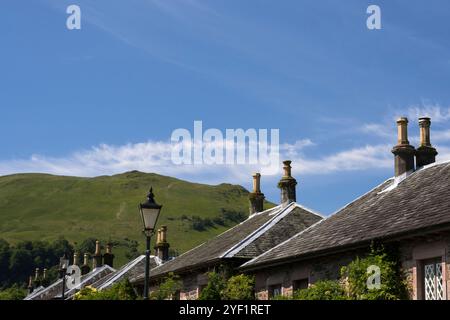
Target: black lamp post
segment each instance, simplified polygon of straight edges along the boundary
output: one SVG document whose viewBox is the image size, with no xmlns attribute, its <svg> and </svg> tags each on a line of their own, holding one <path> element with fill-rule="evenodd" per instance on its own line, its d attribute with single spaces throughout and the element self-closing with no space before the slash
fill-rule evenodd
<svg viewBox="0 0 450 320">
<path fill-rule="evenodd" d="M 139 204 L 139 209 L 144 227 L 143 231 L 146 237 L 146 252 L 145 271 L 144 294 L 144 300 L 148 299 L 149 288 L 150 266 L 150 246 L 151 236 L 153 235 L 155 228 L 162 206 L 157 204 L 154 200 L 154 195 L 151 188 L 147 197 L 147 202 Z"/>
<path fill-rule="evenodd" d="M 59 268 L 60 276 L 62 279 L 62 300 L 66 299 L 65 298 L 65 289 L 66 275 L 67 269 L 69 265 L 69 261 L 65 253 L 64 256 L 60 258 Z"/>
</svg>

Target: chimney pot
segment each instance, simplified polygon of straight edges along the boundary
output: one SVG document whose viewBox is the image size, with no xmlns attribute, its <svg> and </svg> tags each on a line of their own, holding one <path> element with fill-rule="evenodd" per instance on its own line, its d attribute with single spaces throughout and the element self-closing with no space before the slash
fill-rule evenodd
<svg viewBox="0 0 450 320">
<path fill-rule="evenodd" d="M 161 229 L 160 227 L 157 231 L 157 236 L 156 243 L 160 243 L 161 241 Z"/>
<path fill-rule="evenodd" d="M 170 245 L 167 241 L 167 226 L 161 226 L 161 227 L 158 231 L 158 239 L 154 248 L 155 248 L 155 255 L 160 258 L 163 262 L 167 261 L 169 258 L 169 249 Z"/>
<path fill-rule="evenodd" d="M 73 265 L 77 265 L 78 267 L 79 262 L 78 258 L 78 254 L 75 252 L 74 251 L 73 260 Z"/>
<path fill-rule="evenodd" d="M 408 137 L 408 133 L 407 129 L 408 125 L 408 120 L 406 117 L 402 117 L 397 120 L 398 134 L 398 145 L 409 145 Z"/>
<path fill-rule="evenodd" d="M 103 256 L 103 263 L 110 266 L 111 267 L 113 267 L 114 256 L 112 253 L 112 244 L 110 243 L 109 242 L 106 246 L 106 252 Z"/>
<path fill-rule="evenodd" d="M 249 195 L 249 200 L 250 204 L 249 208 L 250 212 L 250 215 L 263 211 L 263 208 L 265 196 L 264 195 L 261 191 L 260 186 L 260 181 L 261 175 L 260 173 L 256 173 L 252 175 L 253 179 L 253 190 Z"/>
<path fill-rule="evenodd" d="M 98 240 L 96 240 L 96 246 L 95 253 L 96 255 L 100 254 L 100 244 Z"/>
<path fill-rule="evenodd" d="M 435 162 L 436 156 L 438 153 L 434 147 L 432 147 L 431 142 L 430 135 L 431 119 L 427 117 L 419 117 L 420 137 L 420 145 L 416 151 L 416 164 L 418 168 L 422 167 Z"/>
<path fill-rule="evenodd" d="M 39 268 L 36 268 L 35 271 L 35 280 L 38 280 L 39 276 Z"/>
<path fill-rule="evenodd" d="M 261 174 L 259 173 L 255 173 L 253 176 L 253 193 L 261 193 L 260 186 L 260 182 Z"/>
<path fill-rule="evenodd" d="M 406 117 L 402 117 L 397 120 L 398 134 L 398 142 L 396 146 L 391 150 L 395 157 L 395 177 L 403 176 L 402 175 L 415 170 L 414 159 L 415 152 L 415 148 L 409 144 L 407 127 L 408 125 L 408 120 Z"/>
<path fill-rule="evenodd" d="M 96 242 L 96 248 L 95 253 L 93 259 L 93 269 L 97 268 L 102 266 L 102 255 L 101 253 L 100 244 L 98 240 Z"/>
<path fill-rule="evenodd" d="M 283 165 L 284 173 L 284 177 L 291 177 L 291 165 L 292 161 L 290 160 L 285 160 L 284 162 L 283 160 L 284 167 Z"/>
<path fill-rule="evenodd" d="M 89 273 L 90 269 L 89 264 L 89 255 L 90 254 L 86 253 L 84 255 L 84 261 L 82 266 L 81 267 L 81 271 L 82 275 L 84 275 L 88 273 Z"/>
<path fill-rule="evenodd" d="M 47 270 L 45 267 L 43 270 L 43 279 L 46 279 L 47 275 Z"/>
<path fill-rule="evenodd" d="M 160 231 L 160 241 L 162 242 L 166 242 L 167 240 L 167 226 L 161 226 Z"/>
<path fill-rule="evenodd" d="M 296 202 L 296 187 L 297 183 L 296 179 L 292 177 L 291 172 L 291 161 L 286 159 L 283 163 L 284 174 L 278 184 L 278 186 L 281 190 L 281 202 L 282 206 L 286 206 L 292 202 Z"/>
</svg>

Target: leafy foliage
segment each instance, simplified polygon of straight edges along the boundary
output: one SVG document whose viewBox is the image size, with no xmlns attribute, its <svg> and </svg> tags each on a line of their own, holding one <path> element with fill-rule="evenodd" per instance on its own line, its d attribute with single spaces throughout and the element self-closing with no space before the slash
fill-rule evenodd
<svg viewBox="0 0 450 320">
<path fill-rule="evenodd" d="M 255 300 L 254 289 L 254 278 L 247 275 L 241 274 L 230 276 L 232 274 L 232 270 L 228 267 L 224 266 L 219 266 L 216 270 L 208 273 L 208 284 L 200 293 L 199 300 Z"/>
<path fill-rule="evenodd" d="M 306 289 L 299 290 L 295 292 L 293 298 L 297 300 L 345 300 L 347 299 L 345 290 L 339 281 L 323 280 L 324 281 L 319 281 L 310 287 Z"/>
<path fill-rule="evenodd" d="M 346 283 L 348 294 L 351 299 L 366 300 L 389 300 L 408 299 L 408 288 L 404 277 L 401 272 L 396 255 L 392 250 L 388 254 L 383 247 L 377 249 L 372 247 L 371 252 L 366 258 L 357 258 L 347 266 L 341 269 L 342 276 Z M 370 266 L 377 266 L 380 271 L 381 280 L 379 289 L 368 289 L 367 280 L 369 275 L 367 271 Z"/>
<path fill-rule="evenodd" d="M 30 275 L 34 276 L 34 272 L 35 268 L 48 269 L 47 276 L 45 280 L 38 278 L 34 286 L 46 285 L 56 279 L 57 275 L 53 267 L 59 265 L 59 259 L 64 253 L 73 254 L 73 247 L 65 238 L 60 238 L 54 242 L 34 241 L 26 241 L 20 242 L 15 246 L 11 246 L 7 241 L 0 239 L 0 288 L 6 288 L 14 284 L 25 285 L 28 281 Z"/>
<path fill-rule="evenodd" d="M 172 273 L 169 273 L 167 277 L 160 283 L 158 289 L 151 293 L 150 295 L 150 299 L 155 300 L 164 300 L 172 298 L 176 295 L 177 291 L 181 290 L 181 288 L 182 284 L 179 276 Z"/>
<path fill-rule="evenodd" d="M 126 279 L 112 286 L 111 288 L 100 291 L 90 286 L 84 287 L 78 292 L 74 295 L 74 300 L 136 300 L 137 296 L 131 284 L 128 279 Z"/>
<path fill-rule="evenodd" d="M 386 248 L 380 245 L 372 244 L 370 252 L 368 255 L 362 258 L 358 257 L 345 267 L 341 268 L 341 279 L 334 281 L 327 280 L 323 281 L 318 281 L 308 288 L 295 292 L 292 298 L 302 300 L 389 300 L 408 299 L 408 286 L 399 264 L 398 255 L 394 247 Z M 368 280 L 371 275 L 368 271 L 372 265 L 379 268 L 381 277 L 380 288 L 370 288 L 368 285 Z"/>
<path fill-rule="evenodd" d="M 221 300 L 222 296 L 222 292 L 226 287 L 227 282 L 226 278 L 225 273 L 221 271 L 217 272 L 213 271 L 208 273 L 208 283 L 204 289 L 200 292 L 199 300 Z"/>
<path fill-rule="evenodd" d="M 255 282 L 255 278 L 247 275 L 241 274 L 233 276 L 227 281 L 226 286 L 222 292 L 221 296 L 222 300 L 255 300 L 254 288 Z"/>
<path fill-rule="evenodd" d="M 15 285 L 11 287 L 2 291 L 0 291 L 0 300 L 23 300 L 27 294 L 27 290 L 17 285 Z"/>
</svg>

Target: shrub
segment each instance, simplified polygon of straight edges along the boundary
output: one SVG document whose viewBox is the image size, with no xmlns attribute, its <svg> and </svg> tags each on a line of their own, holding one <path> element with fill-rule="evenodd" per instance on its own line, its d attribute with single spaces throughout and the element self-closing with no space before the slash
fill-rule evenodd
<svg viewBox="0 0 450 320">
<path fill-rule="evenodd" d="M 75 294 L 74 300 L 136 300 L 137 296 L 132 286 L 128 279 L 127 279 L 114 285 L 109 289 L 107 289 L 100 291 L 90 286 L 85 287 Z"/>
<path fill-rule="evenodd" d="M 182 284 L 179 276 L 172 273 L 169 273 L 167 277 L 165 278 L 163 282 L 161 282 L 157 290 L 151 293 L 150 295 L 150 299 L 155 300 L 164 300 L 172 298 L 181 288 Z"/>
<path fill-rule="evenodd" d="M 25 298 L 27 294 L 27 290 L 18 286 L 19 285 L 13 285 L 13 286 L 0 292 L 0 300 L 22 300 Z"/>
<path fill-rule="evenodd" d="M 220 295 L 223 300 L 255 300 L 254 287 L 255 282 L 254 278 L 246 275 L 241 274 L 232 277 L 226 282 L 226 286 Z"/>
<path fill-rule="evenodd" d="M 408 299 L 408 288 L 406 282 L 394 253 L 387 254 L 384 248 L 376 249 L 372 248 L 370 254 L 364 258 L 358 258 L 353 261 L 347 266 L 342 268 L 341 273 L 347 285 L 348 294 L 351 299 L 364 300 L 389 300 Z M 377 266 L 380 270 L 380 274 L 381 280 L 379 289 L 374 288 L 370 290 L 367 284 L 367 280 L 369 275 L 367 270 L 371 266 Z"/>
<path fill-rule="evenodd" d="M 222 295 L 222 291 L 226 288 L 226 278 L 223 272 L 218 272 L 214 271 L 208 273 L 208 283 L 206 287 L 201 291 L 199 298 L 199 300 L 221 300 Z"/>
<path fill-rule="evenodd" d="M 327 280 L 315 282 L 310 288 L 299 290 L 294 293 L 293 298 L 297 300 L 346 300 L 346 293 L 343 287 L 339 281 Z"/>
</svg>

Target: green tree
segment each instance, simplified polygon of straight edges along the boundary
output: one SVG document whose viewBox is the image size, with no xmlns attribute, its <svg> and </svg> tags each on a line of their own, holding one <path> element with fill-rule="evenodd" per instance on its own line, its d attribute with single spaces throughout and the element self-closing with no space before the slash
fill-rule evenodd
<svg viewBox="0 0 450 320">
<path fill-rule="evenodd" d="M 22 300 L 26 297 L 27 293 L 27 290 L 17 285 L 13 285 L 13 286 L 0 292 L 0 300 Z"/>
<path fill-rule="evenodd" d="M 4 286 L 7 281 L 8 283 L 9 268 L 9 264 L 11 252 L 11 249 L 9 243 L 3 239 L 0 239 L 0 288 Z"/>
<path fill-rule="evenodd" d="M 79 244 L 76 246 L 76 250 L 81 253 L 83 254 L 86 253 L 92 254 L 95 252 L 96 242 L 97 239 L 91 237 L 84 240 Z"/>
</svg>

